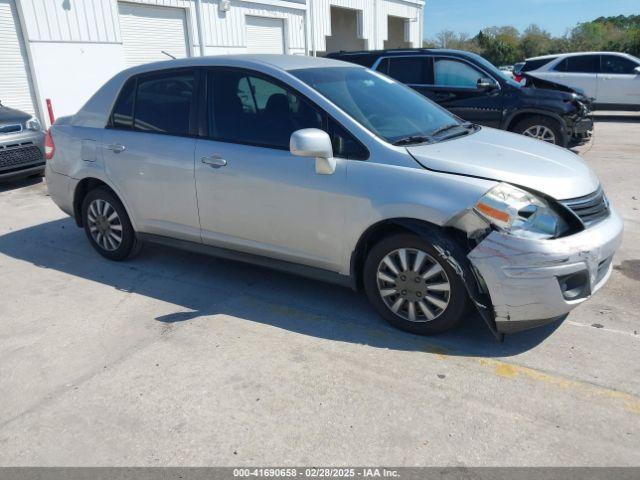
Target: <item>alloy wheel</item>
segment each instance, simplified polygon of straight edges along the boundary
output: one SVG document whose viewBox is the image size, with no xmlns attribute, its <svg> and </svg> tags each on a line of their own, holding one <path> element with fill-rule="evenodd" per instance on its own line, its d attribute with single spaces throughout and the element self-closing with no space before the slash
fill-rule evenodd
<svg viewBox="0 0 640 480">
<path fill-rule="evenodd" d="M 556 144 L 556 137 L 553 131 L 549 128 L 543 125 L 534 125 L 524 130 L 523 135 L 541 140 L 546 142 Z"/>
<path fill-rule="evenodd" d="M 100 199 L 95 199 L 89 205 L 87 212 L 88 227 L 93 240 L 102 248 L 107 251 L 114 251 L 118 249 L 122 243 L 123 237 L 123 226 L 120 218 L 115 208 L 107 201 Z"/>
<path fill-rule="evenodd" d="M 446 309 L 449 303 L 451 287 L 447 274 L 440 264 L 428 254 L 418 249 L 410 248 L 401 248 L 388 253 L 382 260 L 377 269 L 377 281 L 378 291 L 386 306 L 397 315 L 406 320 L 413 322 L 430 322 L 439 317 Z"/>
</svg>

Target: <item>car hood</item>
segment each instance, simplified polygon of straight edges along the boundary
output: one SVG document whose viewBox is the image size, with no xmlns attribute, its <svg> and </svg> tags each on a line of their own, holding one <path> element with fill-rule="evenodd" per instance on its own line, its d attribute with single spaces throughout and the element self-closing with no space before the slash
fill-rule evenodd
<svg viewBox="0 0 640 480">
<path fill-rule="evenodd" d="M 18 110 L 3 106 L 0 106 L 0 124 L 17 123 L 22 123 L 28 120 L 31 116 L 28 114 L 19 110 Z"/>
<path fill-rule="evenodd" d="M 530 73 L 520 73 L 522 77 L 527 79 L 527 87 L 523 87 L 523 90 L 534 90 L 538 89 L 545 90 L 548 92 L 554 92 L 563 93 L 569 95 L 574 94 L 586 98 L 584 90 L 578 88 L 574 88 L 546 79 L 541 79 Z"/>
<path fill-rule="evenodd" d="M 436 171 L 464 175 L 506 182 L 540 192 L 559 200 L 563 200 L 587 195 L 598 189 L 599 180 L 589 166 L 577 155 L 563 148 L 513 133 L 483 127 L 475 133 L 467 136 L 438 143 L 406 147 L 410 154 L 425 168 Z"/>
<path fill-rule="evenodd" d="M 555 100 L 562 101 L 571 101 L 576 100 L 585 101 L 586 97 L 578 93 L 574 93 L 542 87 L 521 87 L 520 91 L 523 96 L 528 98 L 535 99 Z"/>
</svg>

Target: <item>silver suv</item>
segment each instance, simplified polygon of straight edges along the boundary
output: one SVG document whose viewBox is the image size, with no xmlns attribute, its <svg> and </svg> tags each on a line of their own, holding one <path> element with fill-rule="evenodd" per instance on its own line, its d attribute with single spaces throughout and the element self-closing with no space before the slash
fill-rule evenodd
<svg viewBox="0 0 640 480">
<path fill-rule="evenodd" d="M 108 260 L 123 260 L 138 250 L 141 242 L 152 241 L 267 266 L 363 289 L 374 307 L 390 324 L 419 334 L 433 334 L 454 327 L 464 315 L 470 299 L 496 335 L 535 327 L 563 316 L 605 284 L 612 268 L 612 257 L 621 240 L 622 221 L 608 203 L 593 171 L 575 154 L 537 140 L 463 122 L 409 88 L 375 71 L 334 60 L 291 56 L 243 55 L 175 60 L 137 67 L 121 72 L 103 86 L 75 116 L 59 119 L 49 132 L 46 176 L 52 199 L 82 227 L 93 247 Z"/>
<path fill-rule="evenodd" d="M 30 176 L 42 176 L 45 168 L 44 149 L 43 143 L 45 135 L 38 119 L 25 112 L 5 106 L 0 101 L 0 181 Z"/>
</svg>

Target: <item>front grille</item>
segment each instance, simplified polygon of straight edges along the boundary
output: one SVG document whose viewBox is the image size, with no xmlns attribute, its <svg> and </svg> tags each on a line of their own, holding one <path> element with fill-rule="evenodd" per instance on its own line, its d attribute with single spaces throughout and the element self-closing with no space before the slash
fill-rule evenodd
<svg viewBox="0 0 640 480">
<path fill-rule="evenodd" d="M 562 201 L 562 204 L 568 208 L 577 216 L 578 216 L 585 226 L 588 226 L 609 216 L 609 209 L 608 202 L 601 188 L 600 188 L 595 192 L 586 196 Z"/>
<path fill-rule="evenodd" d="M 14 169 L 23 165 L 31 164 L 39 161 L 43 163 L 44 161 L 43 155 L 40 149 L 31 142 L 25 142 L 13 148 L 0 147 L 0 171 L 10 169 Z"/>
</svg>

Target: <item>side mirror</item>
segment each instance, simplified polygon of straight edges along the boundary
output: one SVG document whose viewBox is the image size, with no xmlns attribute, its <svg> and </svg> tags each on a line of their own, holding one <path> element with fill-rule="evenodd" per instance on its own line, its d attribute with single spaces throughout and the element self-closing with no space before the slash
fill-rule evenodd
<svg viewBox="0 0 640 480">
<path fill-rule="evenodd" d="M 320 129 L 310 128 L 295 131 L 290 138 L 290 152 L 294 155 L 304 157 L 315 157 L 315 168 L 317 174 L 329 175 L 334 173 L 336 168 L 336 160 L 333 156 L 333 148 L 328 134 Z"/>
<path fill-rule="evenodd" d="M 640 75 L 640 66 L 638 66 L 634 68 L 634 72 L 636 75 Z"/>
<path fill-rule="evenodd" d="M 491 90 L 495 88 L 495 83 L 493 80 L 486 78 L 479 78 L 477 82 L 477 88 L 480 90 Z"/>
</svg>

